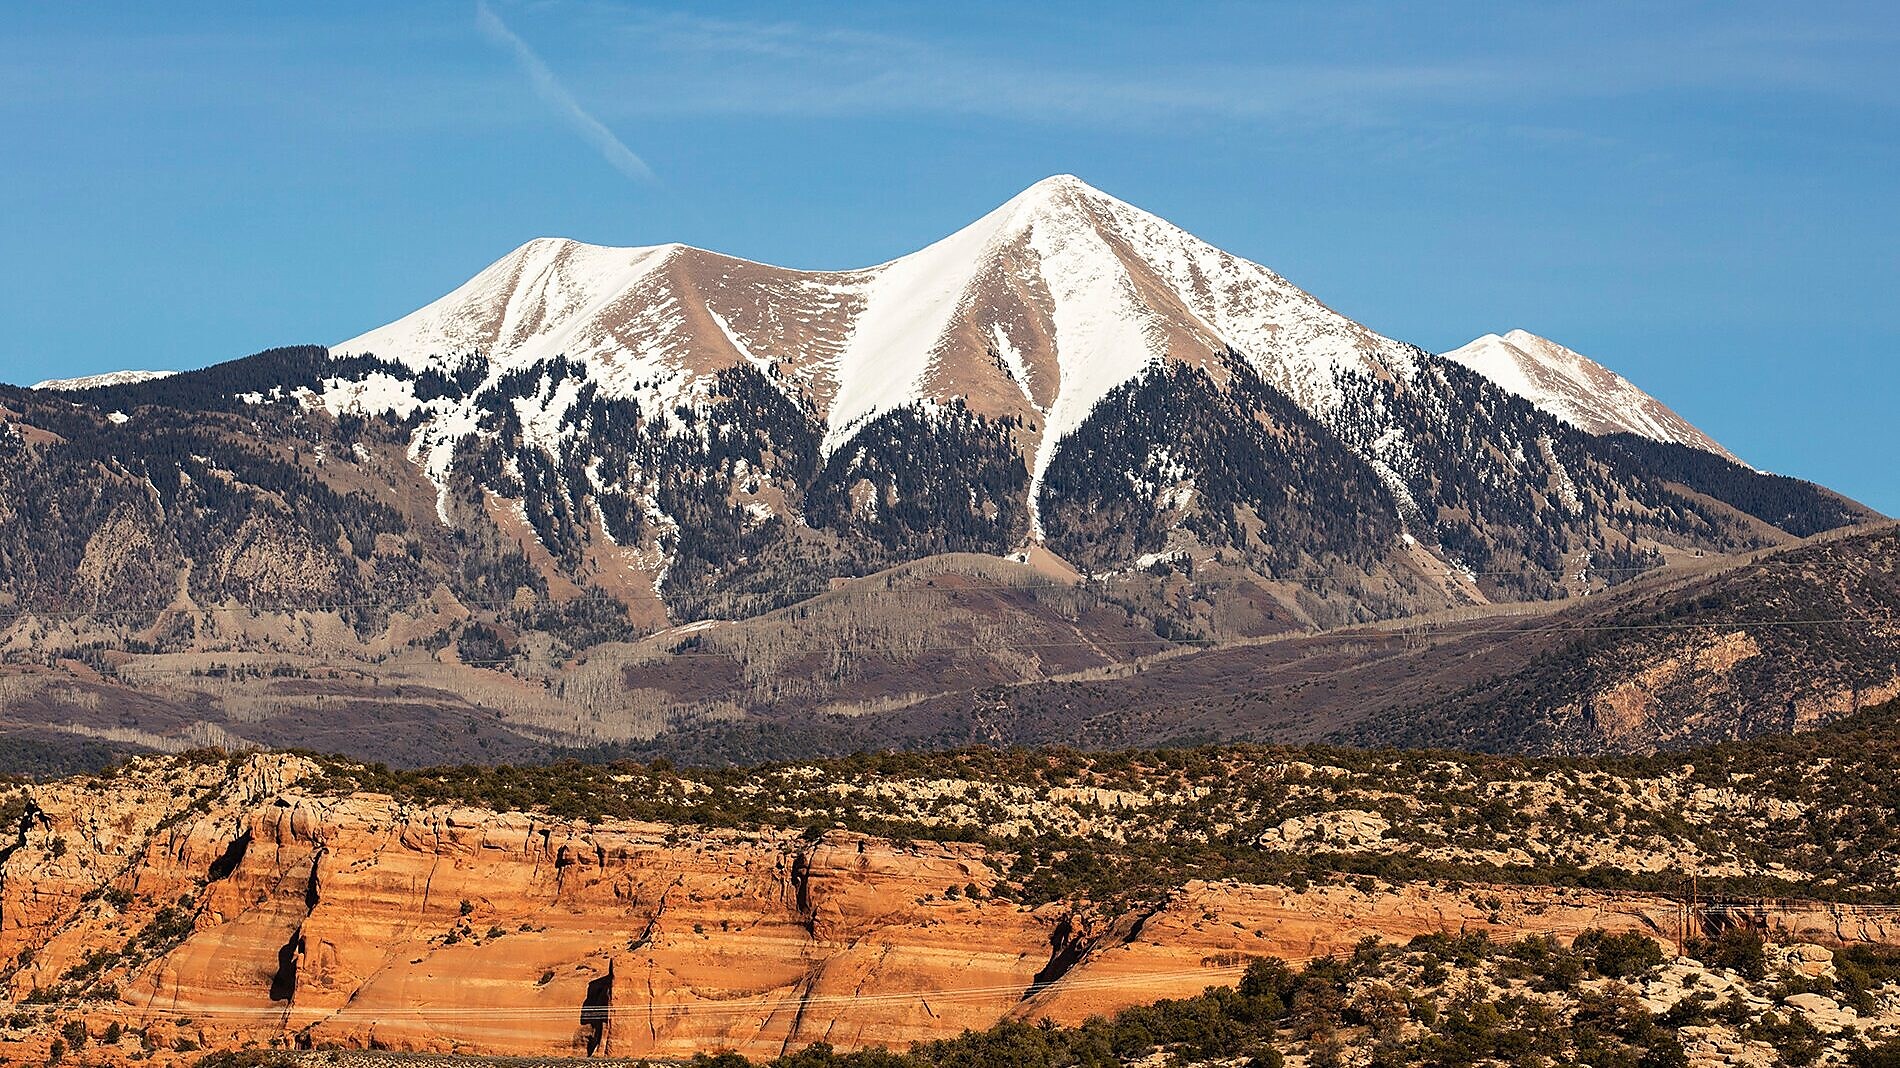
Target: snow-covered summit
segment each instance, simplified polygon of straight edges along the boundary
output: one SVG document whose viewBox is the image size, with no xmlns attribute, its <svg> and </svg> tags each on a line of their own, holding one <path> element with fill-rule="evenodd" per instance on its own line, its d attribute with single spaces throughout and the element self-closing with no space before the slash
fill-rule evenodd
<svg viewBox="0 0 1900 1068">
<path fill-rule="evenodd" d="M 420 416 L 411 451 L 443 489 L 456 457 L 517 422 L 524 440 L 552 451 L 585 432 L 576 404 L 631 398 L 648 425 L 691 434 L 731 370 L 757 370 L 816 424 L 818 453 L 829 463 L 894 409 L 959 405 L 1001 427 L 1025 465 L 1030 538 L 1041 538 L 1042 486 L 1060 448 L 1113 393 L 1159 365 L 1196 367 L 1220 386 L 1244 370 L 1291 399 L 1377 474 L 1409 522 L 1429 515 L 1416 494 L 1432 484 L 1419 448 L 1456 417 L 1438 384 L 1448 367 L 1417 348 L 1382 336 L 1332 310 L 1267 267 L 1232 255 L 1069 174 L 1037 182 L 958 231 L 905 256 L 856 270 L 810 271 L 777 267 L 680 244 L 614 248 L 555 238 L 535 239 L 514 250 L 444 297 L 396 321 L 331 347 L 337 355 L 372 355 L 420 370 L 452 372 L 460 393 L 423 400 L 402 377 L 377 373 L 367 382 L 334 381 L 318 392 L 323 406 Z M 1706 436 L 1620 377 L 1560 346 L 1517 332 L 1484 338 L 1446 356 L 1588 431 L 1628 430 L 1729 455 Z M 1497 446 L 1508 457 L 1549 448 L 1528 434 Z M 482 413 L 505 402 L 506 419 Z M 473 366 L 486 381 L 461 382 Z"/>
<path fill-rule="evenodd" d="M 86 376 L 61 379 L 49 379 L 34 384 L 31 388 L 36 390 L 71 391 L 131 384 L 169 377 L 179 372 L 168 370 L 140 370 L 129 369 Z"/>
<path fill-rule="evenodd" d="M 1443 355 L 1570 424 L 1593 434 L 1628 432 L 1664 442 L 1684 444 L 1736 461 L 1731 453 L 1684 418 L 1616 372 L 1560 344 L 1519 329 L 1503 335 L 1487 334 Z"/>
<path fill-rule="evenodd" d="M 676 243 L 617 249 L 553 237 L 523 243 L 435 302 L 326 351 L 313 346 L 243 360 L 194 384 L 246 404 L 390 416 L 372 424 L 407 438 L 409 458 L 435 486 L 438 521 L 524 550 L 548 578 L 664 600 L 667 612 L 713 612 L 714 600 L 942 552 L 1050 553 L 1096 575 L 1179 557 L 1245 566 L 1288 586 L 1286 606 L 1327 602 L 1311 619 L 1369 618 L 1429 586 L 1452 600 L 1554 589 L 1601 557 L 1641 559 L 1747 523 L 1723 512 L 1733 496 L 1754 519 L 1812 532 L 1849 513 L 1821 499 L 1767 515 L 1748 477 L 1678 452 L 1561 429 L 1557 420 L 1721 449 L 1629 383 L 1573 352 L 1523 333 L 1487 337 L 1442 359 L 1353 323 L 1263 265 L 1233 255 L 1067 174 L 1033 184 L 960 229 L 910 254 L 854 270 L 792 270 Z M 1340 579 L 1339 589 L 1316 595 L 1303 582 L 1314 574 Z M 1478 576 L 1528 571 L 1491 589 Z"/>
<path fill-rule="evenodd" d="M 708 375 L 743 361 L 770 368 L 825 415 L 829 452 L 882 412 L 910 404 L 958 399 L 983 415 L 1018 417 L 1031 448 L 1031 471 L 1039 476 L 1055 443 L 1077 426 L 1101 398 L 1157 360 L 1204 362 L 1231 348 L 1311 412 L 1326 413 L 1338 404 L 1337 372 L 1396 373 L 1409 369 L 1415 351 L 1342 317 L 1268 269 L 1223 251 L 1074 177 L 1060 174 L 1036 183 L 966 227 L 914 253 L 872 267 L 832 272 L 792 271 L 678 244 L 612 249 L 563 239 L 537 239 L 521 246 L 448 295 L 402 319 L 332 347 L 339 354 L 369 353 L 418 367 L 473 351 L 489 356 L 494 374 L 560 355 L 584 361 L 604 389 L 643 393 L 666 405 L 689 399 Z"/>
</svg>

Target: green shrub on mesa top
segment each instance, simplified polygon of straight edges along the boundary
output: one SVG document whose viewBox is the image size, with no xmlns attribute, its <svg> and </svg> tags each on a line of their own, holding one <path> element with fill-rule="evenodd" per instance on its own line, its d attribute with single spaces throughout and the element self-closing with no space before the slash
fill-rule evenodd
<svg viewBox="0 0 1900 1068">
<path fill-rule="evenodd" d="M 942 753 L 887 753 L 741 768 L 676 769 L 670 764 L 566 762 L 546 767 L 467 766 L 408 771 L 328 759 L 329 789 L 367 789 L 422 803 L 460 803 L 575 820 L 632 819 L 679 825 L 822 831 L 831 827 L 898 840 L 975 842 L 990 850 L 1006 879 L 993 891 L 1029 904 L 1078 897 L 1104 904 L 1151 900 L 1191 879 L 1230 878 L 1300 887 L 1310 880 L 1483 882 L 1674 893 L 1686 890 L 1677 872 L 1635 872 L 1617 860 L 1631 851 L 1732 858 L 1757 874 L 1703 878 L 1706 893 L 1881 902 L 1900 901 L 1900 796 L 1890 770 L 1900 759 L 1900 701 L 1812 732 L 1641 758 L 1521 758 L 1452 753 L 1247 745 L 1121 753 L 976 749 Z M 1292 848 L 1262 848 L 1287 824 L 1343 810 L 1366 811 L 1387 822 L 1381 837 L 1369 844 L 1329 841 L 1321 828 Z M 1134 807 L 1106 808 L 1085 798 L 1065 803 L 1076 819 L 1064 826 L 1020 818 L 1020 802 L 1070 786 L 1139 797 Z M 961 794 L 904 802 L 878 785 L 939 779 L 961 783 Z M 1687 819 L 1674 797 L 1702 790 L 1737 798 L 1714 817 Z M 1795 881 L 1767 874 L 1792 869 L 1807 874 Z"/>
</svg>

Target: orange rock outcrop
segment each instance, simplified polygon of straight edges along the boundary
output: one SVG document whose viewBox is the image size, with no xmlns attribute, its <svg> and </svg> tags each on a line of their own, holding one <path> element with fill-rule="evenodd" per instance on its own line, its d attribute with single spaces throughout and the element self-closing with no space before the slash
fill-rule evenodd
<svg viewBox="0 0 1900 1068">
<path fill-rule="evenodd" d="M 273 754 L 235 765 L 147 761 L 107 782 L 68 781 L 36 788 L 17 841 L 0 852 L 0 971 L 10 1000 L 52 997 L 51 1013 L 121 1021 L 160 1048 L 317 1044 L 478 1053 L 674 1056 L 725 1048 L 764 1058 L 822 1039 L 842 1048 L 907 1045 L 1014 1017 L 1066 1022 L 1231 981 L 1250 958 L 1302 958 L 1347 951 L 1360 940 L 1482 928 L 1501 937 L 1602 927 L 1673 936 L 1681 914 L 1671 901 L 1570 890 L 1436 886 L 1291 888 L 1192 882 L 1157 907 L 1119 916 L 1059 905 L 1031 907 L 990 896 L 1004 863 L 972 845 L 901 843 L 846 833 L 710 830 L 625 822 L 590 824 L 328 791 L 311 761 Z M 37 1056 L 52 1027 L 13 1037 L 15 1054 Z M 79 1004 L 107 985 L 113 998 Z"/>
</svg>

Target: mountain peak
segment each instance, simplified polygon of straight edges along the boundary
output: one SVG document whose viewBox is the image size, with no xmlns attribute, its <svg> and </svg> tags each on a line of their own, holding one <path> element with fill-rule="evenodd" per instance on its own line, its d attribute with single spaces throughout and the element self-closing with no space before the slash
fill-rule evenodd
<svg viewBox="0 0 1900 1068">
<path fill-rule="evenodd" d="M 1087 225 L 1099 225 L 1106 215 L 1139 211 L 1132 206 L 1092 186 L 1072 174 L 1056 174 L 1034 183 L 1002 205 L 987 218 L 998 222 L 1000 231 L 1014 231 L 1030 225 L 1039 220 L 1066 218 L 1084 220 Z"/>
<path fill-rule="evenodd" d="M 526 255 L 541 252 L 558 250 L 585 244 L 575 239 L 558 236 L 539 236 L 525 241 L 513 251 L 510 255 Z"/>
<path fill-rule="evenodd" d="M 1025 189 L 1020 197 L 1051 197 L 1063 194 L 1080 194 L 1104 197 L 1108 196 L 1073 174 L 1063 173 L 1049 176 L 1034 183 Z"/>
<path fill-rule="evenodd" d="M 713 255 L 685 256 L 681 244 L 615 248 L 555 236 L 529 240 L 446 296 L 392 323 L 331 347 L 343 353 L 371 353 L 418 367 L 455 354 L 484 351 L 510 367 L 558 355 L 596 364 L 601 380 L 663 391 L 657 402 L 672 405 L 719 367 L 771 353 L 828 418 L 827 449 L 834 448 L 880 412 L 917 401 L 961 397 L 987 416 L 1016 416 L 1041 429 L 1035 473 L 1053 445 L 1107 393 L 1161 359 L 1197 362 L 1231 349 L 1303 406 L 1322 412 L 1341 402 L 1334 372 L 1341 368 L 1409 367 L 1409 350 L 1340 316 L 1261 265 L 1235 257 L 1069 173 L 1044 177 L 956 232 L 906 256 L 854 271 L 800 272 Z"/>
<path fill-rule="evenodd" d="M 1467 368 L 1573 426 L 1593 434 L 1630 433 L 1660 441 L 1691 446 L 1734 461 L 1736 457 L 1708 435 L 1618 373 L 1565 346 L 1520 328 L 1504 334 L 1488 333 L 1441 356 Z"/>
<path fill-rule="evenodd" d="M 577 251 L 590 252 L 610 252 L 643 251 L 676 252 L 692 247 L 680 242 L 671 242 L 650 246 L 615 246 L 601 245 L 561 236 L 541 236 L 527 240 L 503 257 L 502 261 L 537 255 L 555 255 Z"/>
</svg>

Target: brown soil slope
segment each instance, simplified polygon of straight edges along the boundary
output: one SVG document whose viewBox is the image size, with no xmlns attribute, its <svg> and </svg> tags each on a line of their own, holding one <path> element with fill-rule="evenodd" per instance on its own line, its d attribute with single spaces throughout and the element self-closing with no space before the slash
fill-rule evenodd
<svg viewBox="0 0 1900 1068">
<path fill-rule="evenodd" d="M 1900 694 L 1900 527 L 1886 524 L 1815 538 L 1789 549 L 1742 557 L 1692 560 L 1569 604 L 1501 606 L 1150 657 L 1135 669 L 1035 682 L 926 701 L 851 728 L 858 740 L 919 738 L 936 743 L 1072 744 L 1092 748 L 1235 740 L 1441 746 L 1519 753 L 1639 752 L 1804 730 Z"/>
</svg>

